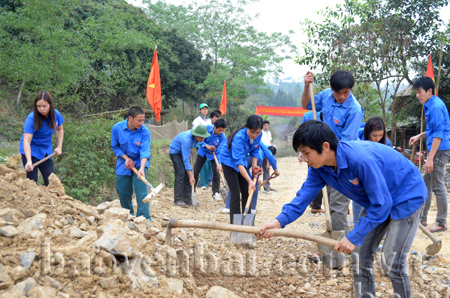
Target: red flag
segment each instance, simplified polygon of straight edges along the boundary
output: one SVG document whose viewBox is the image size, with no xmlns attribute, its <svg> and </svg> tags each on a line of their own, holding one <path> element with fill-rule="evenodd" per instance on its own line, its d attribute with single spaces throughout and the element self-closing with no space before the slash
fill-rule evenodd
<svg viewBox="0 0 450 298">
<path fill-rule="evenodd" d="M 227 110 L 227 103 L 226 86 L 226 81 L 225 79 L 224 84 L 222 98 L 220 106 L 220 108 L 219 108 L 222 113 L 222 115 L 225 115 Z"/>
<path fill-rule="evenodd" d="M 434 73 L 432 63 L 431 54 L 429 57 L 429 60 L 426 73 L 425 76 L 428 77 L 432 78 L 435 83 Z M 437 97 L 437 91 L 435 87 L 435 93 Z"/>
<path fill-rule="evenodd" d="M 157 53 L 157 49 L 155 48 L 154 56 L 152 62 L 152 66 L 147 85 L 147 90 L 146 94 L 148 101 L 152 107 L 155 113 L 155 116 L 158 122 L 160 121 L 161 101 L 161 85 L 159 67 Z"/>
</svg>

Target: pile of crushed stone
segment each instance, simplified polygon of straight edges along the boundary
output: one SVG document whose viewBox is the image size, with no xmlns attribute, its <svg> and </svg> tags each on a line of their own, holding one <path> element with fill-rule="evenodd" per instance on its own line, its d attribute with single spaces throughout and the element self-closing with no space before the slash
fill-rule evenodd
<svg viewBox="0 0 450 298">
<path fill-rule="evenodd" d="M 266 241 L 258 241 L 251 245 L 236 245 L 228 241 L 229 232 L 189 229 L 172 229 L 172 247 L 164 245 L 166 234 L 161 225 L 163 218 L 194 219 L 216 222 L 228 222 L 229 215 L 220 213 L 224 203 L 212 200 L 210 190 L 198 190 L 196 196 L 200 204 L 198 212 L 173 206 L 173 192 L 170 188 L 150 201 L 152 221 L 130 215 L 128 210 L 121 208 L 118 200 L 105 202 L 95 207 L 86 205 L 65 194 L 64 187 L 56 175 L 51 174 L 49 187 L 37 186 L 35 182 L 26 179 L 26 173 L 19 168 L 20 155 L 9 158 L 6 165 L 0 165 L 0 297 L 213 297 L 352 297 L 353 285 L 350 260 L 339 270 L 328 271 L 308 257 L 318 251 L 314 244 L 298 239 L 276 238 Z M 448 287 L 450 283 L 448 258 L 427 256 L 422 253 L 414 253 L 409 256 L 412 285 L 414 297 L 450 297 Z M 377 297 L 387 297 L 392 291 L 389 279 L 383 276 L 378 254 L 376 267 Z M 324 230 L 324 224 L 320 214 L 306 218 L 311 222 L 296 224 L 305 232 L 316 233 Z M 264 210 L 264 204 L 272 204 L 277 199 L 266 196 L 259 210 Z"/>
</svg>

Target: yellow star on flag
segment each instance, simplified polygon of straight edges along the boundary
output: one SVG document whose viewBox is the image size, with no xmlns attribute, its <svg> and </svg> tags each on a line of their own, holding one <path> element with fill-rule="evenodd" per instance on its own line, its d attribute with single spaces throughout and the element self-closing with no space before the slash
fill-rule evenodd
<svg viewBox="0 0 450 298">
<path fill-rule="evenodd" d="M 147 87 L 154 88 L 155 88 L 155 84 L 152 84 Z"/>
</svg>

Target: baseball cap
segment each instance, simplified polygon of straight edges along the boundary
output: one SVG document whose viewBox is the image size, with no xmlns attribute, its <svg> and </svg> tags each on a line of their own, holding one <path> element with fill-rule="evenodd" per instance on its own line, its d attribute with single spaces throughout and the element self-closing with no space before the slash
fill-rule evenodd
<svg viewBox="0 0 450 298">
<path fill-rule="evenodd" d="M 199 109 L 201 109 L 205 107 L 207 107 L 209 110 L 209 106 L 205 103 L 201 103 L 203 104 L 200 104 Z"/>
</svg>

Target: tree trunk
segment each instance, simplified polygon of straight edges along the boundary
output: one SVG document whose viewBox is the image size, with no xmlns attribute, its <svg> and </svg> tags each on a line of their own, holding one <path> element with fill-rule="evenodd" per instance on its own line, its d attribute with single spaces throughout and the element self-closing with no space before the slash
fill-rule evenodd
<svg viewBox="0 0 450 298">
<path fill-rule="evenodd" d="M 19 105 L 21 100 L 23 90 L 26 80 L 25 78 L 24 78 L 20 87 L 16 102 L 16 105 Z"/>
</svg>

